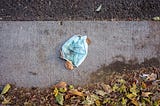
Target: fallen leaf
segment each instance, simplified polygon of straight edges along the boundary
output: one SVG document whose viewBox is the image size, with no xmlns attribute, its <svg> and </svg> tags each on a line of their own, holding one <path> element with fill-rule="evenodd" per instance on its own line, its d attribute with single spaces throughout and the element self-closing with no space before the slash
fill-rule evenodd
<svg viewBox="0 0 160 106">
<path fill-rule="evenodd" d="M 88 38 L 87 37 L 86 41 L 89 46 L 91 44 L 91 40 Z"/>
<path fill-rule="evenodd" d="M 110 98 L 106 98 L 103 100 L 103 104 L 110 103 L 111 99 Z"/>
<path fill-rule="evenodd" d="M 73 85 L 69 85 L 69 88 L 70 90 L 75 88 L 74 87 Z"/>
<path fill-rule="evenodd" d="M 157 79 L 157 74 L 153 73 L 151 73 L 151 74 L 147 76 L 146 80 L 153 81 Z"/>
<path fill-rule="evenodd" d="M 68 83 L 62 81 L 58 83 L 53 87 L 60 88 L 66 88 L 67 84 Z"/>
<path fill-rule="evenodd" d="M 155 100 L 153 105 L 156 106 L 160 106 L 160 99 L 156 101 Z"/>
<path fill-rule="evenodd" d="M 112 91 L 112 89 L 110 85 L 107 85 L 103 83 L 101 85 L 103 89 L 106 93 L 111 93 Z"/>
<path fill-rule="evenodd" d="M 155 21 L 160 21 L 160 17 L 158 16 L 151 18 Z"/>
<path fill-rule="evenodd" d="M 118 79 L 118 82 L 121 84 L 125 84 L 127 82 L 123 79 Z"/>
<path fill-rule="evenodd" d="M 67 88 L 59 88 L 59 91 L 63 93 L 67 91 Z"/>
<path fill-rule="evenodd" d="M 98 95 L 103 96 L 107 94 L 107 93 L 102 90 L 96 90 L 95 94 L 96 93 Z"/>
<path fill-rule="evenodd" d="M 55 88 L 53 92 L 54 95 L 57 96 L 59 92 L 57 88 Z"/>
<path fill-rule="evenodd" d="M 76 89 L 72 89 L 68 91 L 70 92 L 68 93 L 74 94 L 72 95 L 83 96 L 85 95 L 81 92 L 80 92 Z"/>
<path fill-rule="evenodd" d="M 6 94 L 9 90 L 11 88 L 10 84 L 6 84 L 1 93 L 1 95 Z"/>
<path fill-rule="evenodd" d="M 63 94 L 59 93 L 57 93 L 59 94 L 55 96 L 56 98 L 57 103 L 58 101 L 58 104 L 63 105 L 64 99 Z"/>
<path fill-rule="evenodd" d="M 101 106 L 101 104 L 99 100 L 96 100 L 95 102 L 96 106 Z"/>
<path fill-rule="evenodd" d="M 32 106 L 32 103 L 28 102 L 24 102 L 24 106 Z"/>
<path fill-rule="evenodd" d="M 131 91 L 133 95 L 134 94 L 136 97 L 138 92 L 137 87 L 135 83 L 133 83 L 131 88 L 130 89 L 130 93 Z"/>
<path fill-rule="evenodd" d="M 71 61 L 66 61 L 65 64 L 66 69 L 69 70 L 73 70 L 74 69 L 73 65 Z"/>
<path fill-rule="evenodd" d="M 116 92 L 119 87 L 118 88 L 117 84 L 114 84 L 113 89 L 112 87 L 112 91 Z"/>
<path fill-rule="evenodd" d="M 131 100 L 135 98 L 136 96 L 134 94 L 130 93 L 131 94 L 128 94 L 125 96 Z"/>
<path fill-rule="evenodd" d="M 149 92 L 142 92 L 142 96 L 145 97 L 150 97 L 148 96 L 154 93 Z"/>
<path fill-rule="evenodd" d="M 151 100 L 148 98 L 143 98 L 143 100 L 149 103 L 150 104 L 151 104 Z"/>
<path fill-rule="evenodd" d="M 122 101 L 121 102 L 122 106 L 126 106 L 127 102 L 127 98 L 126 100 L 124 97 L 122 97 Z"/>
<path fill-rule="evenodd" d="M 141 84 L 141 85 L 143 89 L 146 89 L 147 86 L 146 85 L 143 81 Z"/>
<path fill-rule="evenodd" d="M 11 103 L 10 101 L 11 99 L 10 98 L 8 99 L 4 98 L 3 102 L 2 100 L 2 105 L 7 105 Z"/>
<path fill-rule="evenodd" d="M 102 6 L 102 4 L 100 5 L 99 6 L 96 10 L 96 12 L 99 12 L 101 10 Z"/>
<path fill-rule="evenodd" d="M 84 101 L 81 103 L 85 105 L 90 105 L 94 104 L 95 101 L 99 100 L 99 97 L 97 95 L 93 94 L 89 95 L 88 95 Z"/>
<path fill-rule="evenodd" d="M 120 94 L 121 93 L 124 92 L 125 94 L 127 87 L 123 84 L 122 84 L 119 89 Z"/>
<path fill-rule="evenodd" d="M 134 99 L 130 102 L 132 103 L 136 106 L 139 106 L 139 104 L 137 100 L 135 99 Z"/>
</svg>

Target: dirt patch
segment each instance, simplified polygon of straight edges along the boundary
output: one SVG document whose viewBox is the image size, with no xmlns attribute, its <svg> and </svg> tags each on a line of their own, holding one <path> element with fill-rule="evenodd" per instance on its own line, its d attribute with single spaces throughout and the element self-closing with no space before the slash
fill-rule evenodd
<svg viewBox="0 0 160 106">
<path fill-rule="evenodd" d="M 23 0 L 13 0 L 15 1 L 9 0 L 11 1 L 4 0 L 0 0 L 0 19 L 3 20 L 149 20 L 155 16 L 160 16 L 160 1 L 158 0 L 73 0 Z M 101 5 L 102 5 L 101 11 L 97 12 L 96 13 L 96 9 Z"/>
<path fill-rule="evenodd" d="M 115 74 L 123 75 L 123 73 L 126 73 L 134 71 L 138 69 L 143 68 L 155 67 L 159 68 L 160 66 L 160 61 L 156 58 L 153 58 L 149 59 L 145 59 L 144 62 L 140 63 L 141 64 L 137 63 L 132 64 L 130 61 L 130 63 L 120 62 L 122 61 L 117 61 L 108 65 L 109 66 L 104 65 L 100 67 L 97 71 L 92 73 L 90 76 L 90 82 L 94 83 L 99 82 L 109 82 L 112 78 L 114 75 Z"/>
</svg>

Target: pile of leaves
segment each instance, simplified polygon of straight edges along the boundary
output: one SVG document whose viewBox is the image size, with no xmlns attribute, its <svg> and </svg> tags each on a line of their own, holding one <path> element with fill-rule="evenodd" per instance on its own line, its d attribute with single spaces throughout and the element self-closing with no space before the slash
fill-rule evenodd
<svg viewBox="0 0 160 106">
<path fill-rule="evenodd" d="M 93 84 L 83 87 L 75 87 L 72 85 L 70 85 L 63 81 L 56 84 L 51 87 L 43 89 L 39 88 L 31 87 L 33 88 L 18 88 L 13 85 L 7 84 L 4 86 L 1 92 L 0 97 L 0 103 L 3 105 L 11 105 L 22 106 L 20 105 L 29 106 L 57 106 L 61 105 L 68 106 L 159 106 L 160 104 L 160 68 L 150 67 L 146 68 L 142 68 L 137 70 L 133 70 L 128 72 L 124 72 L 120 74 L 114 74 L 110 81 L 106 82 L 101 82 Z"/>
</svg>

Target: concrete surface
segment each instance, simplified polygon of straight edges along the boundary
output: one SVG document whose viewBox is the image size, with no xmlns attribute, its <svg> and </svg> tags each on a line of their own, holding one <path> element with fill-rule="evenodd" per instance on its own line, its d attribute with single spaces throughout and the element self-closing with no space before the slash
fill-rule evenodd
<svg viewBox="0 0 160 106">
<path fill-rule="evenodd" d="M 133 60 L 137 62 L 143 62 L 145 58 L 149 59 L 153 57 L 160 59 L 160 22 L 145 21 L 135 22 L 126 22 L 90 21 L 67 21 L 63 22 L 55 21 L 45 22 L 47 21 L 40 22 L 36 21 L 24 22 L 15 22 L 10 21 L 8 22 L 4 21 L 0 23 L 0 84 L 10 83 L 15 84 L 19 86 L 29 87 L 34 86 L 44 87 L 49 86 L 57 82 L 62 81 L 66 81 L 69 83 L 78 85 L 86 83 L 89 81 L 89 75 L 93 72 L 97 70 L 101 65 L 105 64 L 107 65 L 113 62 L 118 60 L 126 62 Z M 73 71 L 69 71 L 64 68 L 64 61 L 59 58 L 59 51 L 63 43 L 74 34 L 88 35 L 92 42 L 89 48 L 89 53 L 85 61 L 77 68 Z"/>
</svg>

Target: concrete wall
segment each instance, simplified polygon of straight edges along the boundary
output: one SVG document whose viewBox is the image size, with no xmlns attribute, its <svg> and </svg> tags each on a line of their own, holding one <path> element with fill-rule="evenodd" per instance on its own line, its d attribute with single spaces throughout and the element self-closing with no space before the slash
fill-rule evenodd
<svg viewBox="0 0 160 106">
<path fill-rule="evenodd" d="M 160 22 L 150 22 L 146 21 L 126 22 L 90 21 L 67 21 L 61 22 L 57 21 L 53 21 L 45 22 L 47 21 L 40 22 L 36 21 L 24 22 L 17 22 L 11 21 L 7 22 L 3 21 L 4 22 L 0 22 L 0 84 L 10 83 L 15 84 L 18 86 L 22 86 L 26 87 L 37 86 L 44 87 L 49 86 L 57 82 L 62 81 L 67 81 L 68 83 L 77 84 L 75 85 L 87 83 L 90 74 L 98 69 L 101 65 L 105 64 L 107 65 L 113 62 L 118 60 L 126 62 L 132 60 L 136 62 L 143 62 L 145 58 L 149 59 L 153 57 L 160 59 Z M 89 48 L 89 53 L 85 61 L 77 68 L 73 71 L 69 71 L 64 68 L 64 61 L 59 58 L 59 51 L 63 43 L 74 34 L 88 35 L 92 42 Z"/>
</svg>

